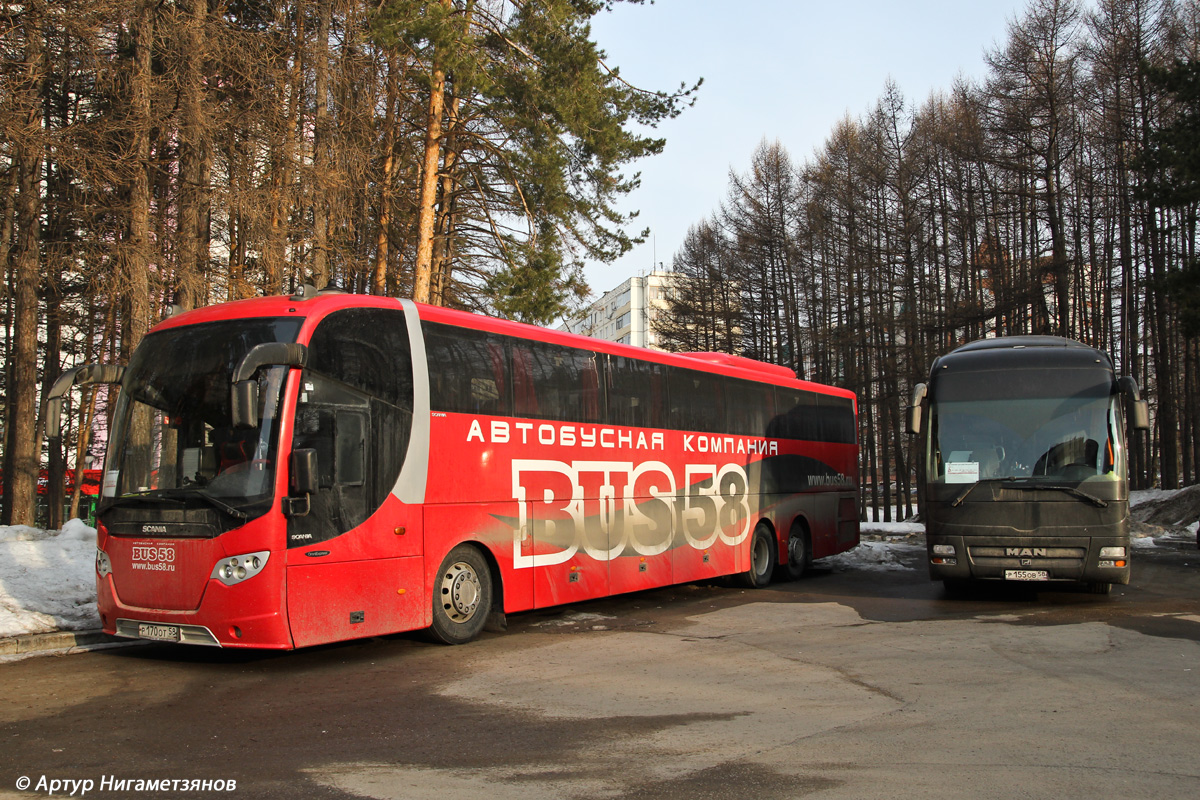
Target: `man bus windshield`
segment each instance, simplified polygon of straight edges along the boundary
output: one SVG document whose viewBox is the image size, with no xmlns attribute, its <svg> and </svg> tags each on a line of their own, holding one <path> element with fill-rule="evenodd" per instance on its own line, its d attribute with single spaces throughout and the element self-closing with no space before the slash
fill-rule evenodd
<svg viewBox="0 0 1200 800">
<path fill-rule="evenodd" d="M 1116 481 L 1120 471 L 1116 460 L 1124 451 L 1119 445 L 1117 396 L 1112 393 L 1112 376 L 1110 371 L 1097 369 L 1050 369 L 1035 368 L 954 373 L 935 377 L 934 390 L 937 401 L 931 414 L 931 464 L 936 471 L 929 477 L 944 484 L 961 484 L 996 478 L 1018 478 L 1044 482 L 1095 480 Z"/>
</svg>

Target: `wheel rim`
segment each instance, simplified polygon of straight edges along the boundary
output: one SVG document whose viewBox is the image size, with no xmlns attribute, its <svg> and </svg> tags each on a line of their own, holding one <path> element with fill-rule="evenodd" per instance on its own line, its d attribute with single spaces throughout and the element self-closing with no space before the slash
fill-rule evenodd
<svg viewBox="0 0 1200 800">
<path fill-rule="evenodd" d="M 802 536 L 790 536 L 788 551 L 789 563 L 793 566 L 798 567 L 804 565 L 805 555 L 805 551 L 804 540 Z"/>
<path fill-rule="evenodd" d="M 770 564 L 770 556 L 769 547 L 765 537 L 761 536 L 756 536 L 753 551 L 753 564 L 754 574 L 758 576 L 762 576 L 766 574 Z"/>
<path fill-rule="evenodd" d="M 456 562 L 450 566 L 442 576 L 441 589 L 444 610 L 451 621 L 461 623 L 470 620 L 478 608 L 482 590 L 481 581 L 472 566 L 464 562 Z"/>
</svg>

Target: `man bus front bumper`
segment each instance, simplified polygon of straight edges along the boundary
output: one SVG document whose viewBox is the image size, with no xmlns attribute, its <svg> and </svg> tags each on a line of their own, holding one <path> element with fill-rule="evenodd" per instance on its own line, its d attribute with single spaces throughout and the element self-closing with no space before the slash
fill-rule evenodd
<svg viewBox="0 0 1200 800">
<path fill-rule="evenodd" d="M 931 580 L 987 580 L 1033 582 L 1070 582 L 1128 584 L 1130 579 L 1130 548 L 1128 539 L 1123 537 L 1007 536 L 937 534 L 926 536 Z"/>
</svg>

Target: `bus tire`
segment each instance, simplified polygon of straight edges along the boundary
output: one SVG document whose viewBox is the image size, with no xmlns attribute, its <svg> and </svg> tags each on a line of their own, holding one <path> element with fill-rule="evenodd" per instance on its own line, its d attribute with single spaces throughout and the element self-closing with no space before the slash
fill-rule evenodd
<svg viewBox="0 0 1200 800">
<path fill-rule="evenodd" d="M 944 593 L 947 598 L 956 599 L 960 599 L 969 595 L 973 586 L 970 580 L 958 578 L 947 578 L 943 580 Z"/>
<path fill-rule="evenodd" d="M 809 535 L 806 526 L 798 520 L 793 524 L 789 537 L 787 552 L 787 560 L 781 564 L 779 570 L 783 577 L 789 580 L 796 580 L 800 578 L 811 563 L 811 547 Z"/>
<path fill-rule="evenodd" d="M 776 567 L 777 557 L 777 543 L 768 525 L 760 524 L 755 530 L 751 541 L 750 552 L 750 568 L 739 575 L 739 580 L 745 587 L 753 589 L 763 588 L 769 584 Z"/>
<path fill-rule="evenodd" d="M 1089 593 L 1101 595 L 1107 595 L 1111 593 L 1112 586 L 1112 582 L 1089 582 L 1087 585 L 1087 589 Z"/>
<path fill-rule="evenodd" d="M 433 581 L 432 624 L 429 630 L 435 640 L 450 645 L 463 644 L 472 640 L 483 630 L 491 610 L 493 592 L 491 572 L 485 559 L 476 547 L 463 544 L 457 546 L 447 555 Z"/>
</svg>

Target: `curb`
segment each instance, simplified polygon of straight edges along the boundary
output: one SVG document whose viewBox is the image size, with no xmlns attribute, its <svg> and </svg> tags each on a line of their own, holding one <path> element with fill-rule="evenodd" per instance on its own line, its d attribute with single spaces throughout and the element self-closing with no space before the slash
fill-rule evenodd
<svg viewBox="0 0 1200 800">
<path fill-rule="evenodd" d="M 51 651 L 67 650 L 78 647 L 90 647 L 127 642 L 128 640 L 108 635 L 98 629 L 88 631 L 56 631 L 47 633 L 23 634 L 14 637 L 0 639 L 0 656 L 21 655 Z"/>
</svg>

